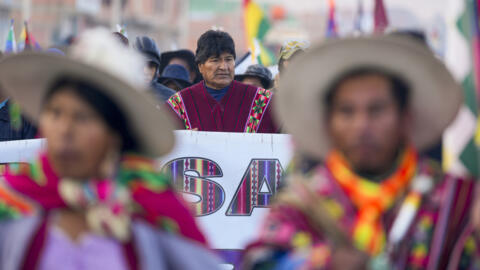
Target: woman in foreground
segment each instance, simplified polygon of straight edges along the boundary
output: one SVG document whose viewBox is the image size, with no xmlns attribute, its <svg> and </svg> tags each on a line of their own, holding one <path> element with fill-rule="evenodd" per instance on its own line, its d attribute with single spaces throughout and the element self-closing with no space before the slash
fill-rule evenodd
<svg viewBox="0 0 480 270">
<path fill-rule="evenodd" d="M 143 59 L 134 52 L 118 43 L 107 30 L 93 29 L 81 36 L 67 57 L 37 53 L 26 53 L 7 57 L 0 64 L 0 81 L 8 93 L 38 125 L 41 133 L 48 141 L 46 148 L 32 164 L 13 164 L 6 170 L 0 191 L 0 213 L 4 220 L 0 224 L 0 269 L 8 270 L 27 269 L 51 270 L 63 269 L 215 269 L 219 264 L 207 248 L 206 241 L 186 207 L 170 187 L 168 179 L 157 172 L 153 159 L 169 152 L 174 142 L 172 126 L 166 115 L 156 108 L 146 95 L 142 83 Z"/>
</svg>

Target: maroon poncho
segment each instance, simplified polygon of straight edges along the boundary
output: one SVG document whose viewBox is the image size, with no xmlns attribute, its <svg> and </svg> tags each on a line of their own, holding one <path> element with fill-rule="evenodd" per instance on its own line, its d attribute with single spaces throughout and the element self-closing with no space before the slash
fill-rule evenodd
<svg viewBox="0 0 480 270">
<path fill-rule="evenodd" d="M 205 131 L 237 132 L 260 133 L 278 133 L 278 128 L 273 120 L 272 111 L 272 100 L 273 94 L 271 91 L 240 83 L 236 81 L 232 82 L 228 91 L 221 101 L 217 102 L 207 91 L 203 81 L 177 93 L 168 99 L 167 104 L 171 111 L 172 110 L 180 121 L 181 128 L 192 130 Z"/>
</svg>

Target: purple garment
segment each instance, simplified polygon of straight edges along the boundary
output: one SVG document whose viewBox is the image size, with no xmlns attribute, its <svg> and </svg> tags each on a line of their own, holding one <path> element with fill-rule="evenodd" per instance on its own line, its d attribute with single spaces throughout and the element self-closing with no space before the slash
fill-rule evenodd
<svg viewBox="0 0 480 270">
<path fill-rule="evenodd" d="M 73 242 L 62 230 L 57 227 L 51 227 L 48 231 L 43 255 L 40 261 L 39 270 L 58 270 L 62 269 L 77 270 L 102 270 L 106 269 L 121 270 L 129 270 L 127 265 L 121 244 L 113 239 L 92 234 L 87 234 L 83 235 L 78 243 Z"/>
</svg>

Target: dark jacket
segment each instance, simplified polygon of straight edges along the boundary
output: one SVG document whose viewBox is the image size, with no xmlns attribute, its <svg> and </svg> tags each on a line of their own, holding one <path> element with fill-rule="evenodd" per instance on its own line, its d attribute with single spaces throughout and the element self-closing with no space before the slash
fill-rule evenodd
<svg viewBox="0 0 480 270">
<path fill-rule="evenodd" d="M 154 94 L 162 103 L 167 101 L 167 99 L 176 93 L 174 90 L 167 87 L 155 81 L 152 81 L 151 84 L 151 88 Z"/>
<path fill-rule="evenodd" d="M 15 130 L 11 122 L 10 113 L 10 106 L 11 106 L 9 102 L 7 102 L 6 105 L 0 108 L 0 141 L 20 140 L 25 139 L 32 139 L 36 137 L 37 132 L 36 128 L 23 117 L 21 119 L 21 126 L 19 130 Z"/>
</svg>

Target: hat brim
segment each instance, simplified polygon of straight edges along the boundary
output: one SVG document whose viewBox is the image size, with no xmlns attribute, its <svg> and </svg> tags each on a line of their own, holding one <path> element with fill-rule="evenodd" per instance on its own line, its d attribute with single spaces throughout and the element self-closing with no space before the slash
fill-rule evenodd
<svg viewBox="0 0 480 270">
<path fill-rule="evenodd" d="M 84 80 L 98 86 L 106 96 L 110 97 L 125 114 L 133 135 L 137 140 L 141 153 L 153 157 L 159 157 L 171 151 L 174 143 L 173 125 L 165 112 L 154 104 L 151 97 L 146 90 L 135 88 L 121 79 L 99 69 L 64 56 L 42 53 L 29 52 L 5 57 L 0 63 L 0 82 L 8 96 L 20 104 L 22 110 L 32 121 L 37 121 L 41 113 L 43 100 L 50 86 L 57 80 L 63 76 L 67 76 Z"/>
<path fill-rule="evenodd" d="M 183 88 L 186 88 L 192 85 L 190 82 L 182 79 L 167 77 L 160 77 L 157 81 L 162 84 L 165 85 L 165 82 L 171 81 L 175 81 L 179 83 Z"/>
<path fill-rule="evenodd" d="M 161 62 L 159 58 L 155 55 L 151 53 L 147 52 L 142 52 L 140 53 L 144 56 L 146 61 L 149 62 L 151 62 L 155 63 L 159 68 Z"/>
<path fill-rule="evenodd" d="M 335 81 L 348 72 L 360 68 L 375 68 L 397 76 L 405 81 L 411 88 L 409 105 L 413 120 L 413 125 L 409 134 L 411 142 L 421 151 L 436 143 L 441 137 L 443 132 L 456 116 L 463 101 L 463 95 L 460 87 L 442 62 L 436 58 L 426 46 L 411 38 L 386 36 L 372 36 L 374 37 L 351 38 L 340 40 L 332 40 L 310 50 L 292 61 L 285 73 L 280 79 L 276 110 L 277 115 L 283 122 L 284 127 L 288 133 L 292 134 L 299 150 L 313 157 L 323 159 L 332 148 L 325 123 L 325 109 L 324 98 L 326 93 Z"/>
</svg>

